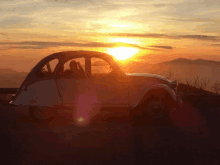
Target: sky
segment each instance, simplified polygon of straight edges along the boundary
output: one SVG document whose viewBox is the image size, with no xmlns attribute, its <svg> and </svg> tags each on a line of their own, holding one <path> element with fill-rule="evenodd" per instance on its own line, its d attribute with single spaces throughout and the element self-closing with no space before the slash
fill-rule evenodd
<svg viewBox="0 0 220 165">
<path fill-rule="evenodd" d="M 118 47 L 134 48 L 137 50 L 133 58 L 138 61 L 154 64 L 155 63 L 181 58 L 197 59 L 198 58 L 220 61 L 220 1 L 214 0 L 121 0 L 24 0 L 0 0 L 0 67 L 8 68 L 12 68 L 19 71 L 28 71 L 40 60 L 44 57 L 53 53 L 62 51 L 79 50 L 90 50 L 110 53 L 113 48 Z"/>
</svg>

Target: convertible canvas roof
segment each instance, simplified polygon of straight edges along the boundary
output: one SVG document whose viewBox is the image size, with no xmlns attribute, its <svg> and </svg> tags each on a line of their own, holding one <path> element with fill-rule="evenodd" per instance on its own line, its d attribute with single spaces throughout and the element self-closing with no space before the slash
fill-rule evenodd
<svg viewBox="0 0 220 165">
<path fill-rule="evenodd" d="M 53 59 L 59 59 L 61 61 L 69 59 L 76 57 L 76 58 L 79 57 L 83 57 L 81 56 L 88 57 L 98 57 L 106 59 L 113 60 L 113 57 L 110 55 L 105 53 L 93 51 L 88 51 L 80 50 L 78 51 L 68 51 L 60 52 L 49 55 L 45 57 L 37 63 L 37 65 L 31 70 L 34 70 L 39 67 L 43 64 Z"/>
<path fill-rule="evenodd" d="M 44 61 L 44 59 L 47 60 L 55 58 L 61 59 L 60 60 L 64 58 L 77 57 L 83 57 L 81 56 L 90 57 L 95 56 L 105 58 L 112 58 L 112 56 L 108 54 L 100 52 L 92 51 L 85 51 L 82 50 L 78 51 L 68 51 L 55 53 L 48 56 L 43 59 Z"/>
</svg>

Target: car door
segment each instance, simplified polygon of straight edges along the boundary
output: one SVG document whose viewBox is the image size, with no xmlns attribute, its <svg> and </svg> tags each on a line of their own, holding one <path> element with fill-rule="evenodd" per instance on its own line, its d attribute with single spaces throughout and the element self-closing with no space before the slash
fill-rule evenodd
<svg viewBox="0 0 220 165">
<path fill-rule="evenodd" d="M 68 107 L 72 107 L 80 109 L 89 109 L 90 104 L 89 101 L 89 81 L 87 77 L 86 76 L 78 77 L 63 75 L 60 72 L 60 76 L 57 77 L 57 84 L 60 95 L 63 105 L 64 106 Z M 85 58 L 83 57 L 80 58 L 75 58 L 68 61 L 64 64 L 64 68 L 62 72 L 65 73 L 65 70 L 68 70 L 70 61 L 74 60 L 77 62 L 79 62 L 82 67 L 85 73 Z"/>
<path fill-rule="evenodd" d="M 90 87 L 90 97 L 91 105 L 97 107 L 116 107 L 127 106 L 128 104 L 128 85 L 126 77 L 121 77 L 116 74 L 109 63 L 105 60 L 100 58 L 95 57 L 91 57 L 91 66 Z"/>
<path fill-rule="evenodd" d="M 61 105 L 61 102 L 59 96 L 55 79 L 54 70 L 59 61 L 58 59 L 52 59 L 48 61 L 43 63 L 42 64 L 38 69 L 34 72 L 29 75 L 25 84 L 22 88 L 22 92 L 18 95 L 14 102 L 15 105 L 22 105 L 39 106 L 52 107 Z"/>
</svg>

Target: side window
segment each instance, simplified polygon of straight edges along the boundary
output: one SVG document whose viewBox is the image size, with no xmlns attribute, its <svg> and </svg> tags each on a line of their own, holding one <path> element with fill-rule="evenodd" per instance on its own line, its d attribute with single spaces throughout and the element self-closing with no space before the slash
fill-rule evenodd
<svg viewBox="0 0 220 165">
<path fill-rule="evenodd" d="M 49 77 L 53 76 L 53 71 L 54 73 L 55 68 L 57 65 L 59 61 L 58 59 L 54 59 L 48 62 L 40 68 L 39 69 L 37 72 L 37 76 L 40 77 Z"/>
<path fill-rule="evenodd" d="M 91 74 L 92 76 L 99 75 L 105 75 L 109 74 L 112 70 L 110 65 L 105 60 L 98 58 L 93 58 L 95 57 L 91 58 Z"/>
<path fill-rule="evenodd" d="M 75 58 L 68 61 L 64 64 L 64 71 L 67 70 L 71 69 L 70 68 L 70 62 L 73 61 L 77 62 L 78 63 L 82 66 L 82 67 L 85 72 L 85 60 L 82 56 L 81 58 Z M 79 65 L 77 65 L 77 69 L 79 69 Z"/>
<path fill-rule="evenodd" d="M 74 58 L 66 62 L 63 66 L 64 67 L 61 67 L 57 74 L 58 74 L 58 77 L 62 77 L 75 78 L 84 78 L 85 76 L 85 58 L 83 57 L 79 58 Z"/>
<path fill-rule="evenodd" d="M 54 72 L 55 68 L 57 65 L 59 61 L 58 59 L 54 59 L 50 61 L 49 64 L 52 72 Z"/>
</svg>

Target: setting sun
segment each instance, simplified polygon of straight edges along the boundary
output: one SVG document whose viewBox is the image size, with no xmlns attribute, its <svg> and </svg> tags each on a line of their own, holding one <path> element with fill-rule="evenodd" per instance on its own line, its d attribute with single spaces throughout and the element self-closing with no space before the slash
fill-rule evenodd
<svg viewBox="0 0 220 165">
<path fill-rule="evenodd" d="M 121 60 L 126 60 L 130 58 L 138 52 L 138 49 L 137 48 L 127 47 L 116 47 L 114 48 L 110 48 L 108 51 L 108 53 L 116 58 L 116 59 Z"/>
</svg>

